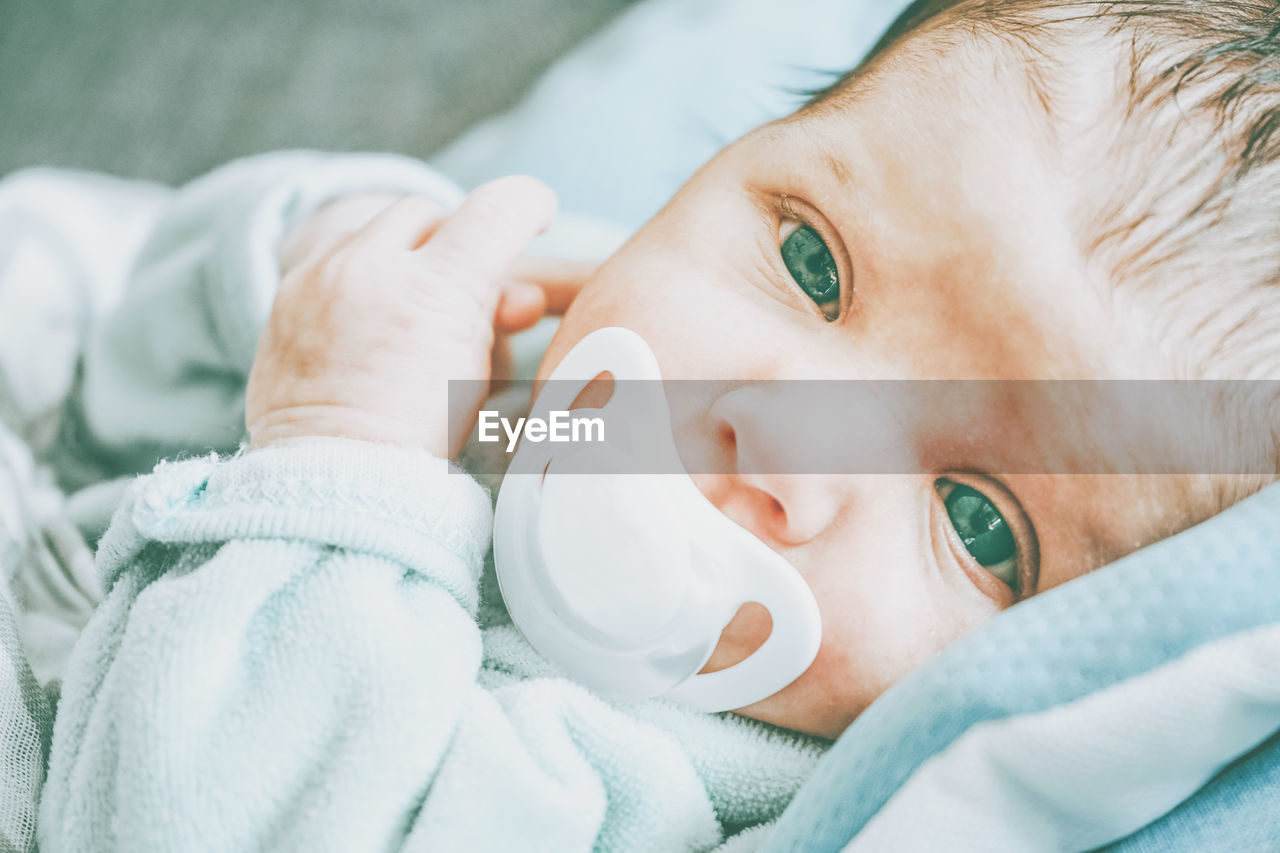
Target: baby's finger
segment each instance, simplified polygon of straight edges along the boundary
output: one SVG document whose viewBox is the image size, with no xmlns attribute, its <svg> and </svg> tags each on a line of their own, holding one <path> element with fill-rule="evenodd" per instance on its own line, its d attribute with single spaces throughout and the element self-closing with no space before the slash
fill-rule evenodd
<svg viewBox="0 0 1280 853">
<path fill-rule="evenodd" d="M 431 240 L 418 251 L 452 274 L 476 281 L 496 282 L 519 256 L 530 240 L 548 227 L 555 214 L 556 200 L 553 192 L 542 182 L 528 176 L 510 176 L 484 184 L 471 193 L 457 210 L 440 224 Z"/>
<path fill-rule="evenodd" d="M 505 337 L 501 337 L 496 340 L 492 353 L 489 391 L 490 395 L 499 393 L 509 385 L 514 371 L 514 361 L 509 339 Z"/>
<path fill-rule="evenodd" d="M 495 314 L 494 324 L 496 331 L 502 334 L 509 334 L 529 328 L 538 322 L 546 313 L 547 300 L 541 288 L 531 284 L 519 281 L 510 283 L 503 288 Z"/>
<path fill-rule="evenodd" d="M 597 263 L 556 258 L 525 256 L 515 262 L 510 273 L 512 277 L 538 286 L 545 293 L 546 311 L 553 314 L 563 314 L 587 281 L 599 267 Z"/>
<path fill-rule="evenodd" d="M 353 242 L 376 245 L 390 249 L 415 250 L 430 238 L 443 219 L 443 211 L 439 205 L 421 196 L 408 196 L 391 204 L 354 235 Z"/>
</svg>

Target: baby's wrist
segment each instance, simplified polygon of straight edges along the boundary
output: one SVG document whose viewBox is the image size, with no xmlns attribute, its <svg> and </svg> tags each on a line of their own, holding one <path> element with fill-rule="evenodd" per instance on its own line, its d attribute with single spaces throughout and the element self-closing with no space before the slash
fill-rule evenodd
<svg viewBox="0 0 1280 853">
<path fill-rule="evenodd" d="M 447 440 L 434 440 L 421 423 L 408 421 L 387 413 L 375 414 L 343 406 L 307 405 L 274 410 L 258 416 L 248 426 L 250 449 L 287 445 L 318 438 L 339 438 L 421 449 L 442 458 L 447 455 Z"/>
</svg>

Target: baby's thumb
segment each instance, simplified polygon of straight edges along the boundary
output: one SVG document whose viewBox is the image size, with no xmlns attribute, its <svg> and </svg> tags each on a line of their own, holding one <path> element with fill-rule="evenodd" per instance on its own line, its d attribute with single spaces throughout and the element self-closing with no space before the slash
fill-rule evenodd
<svg viewBox="0 0 1280 853">
<path fill-rule="evenodd" d="M 498 281 L 524 250 L 529 242 L 549 226 L 556 212 L 556 196 L 546 184 L 529 176 L 508 176 L 482 185 L 473 191 L 456 211 L 441 223 L 430 240 L 416 251 L 437 269 L 495 289 Z"/>
</svg>

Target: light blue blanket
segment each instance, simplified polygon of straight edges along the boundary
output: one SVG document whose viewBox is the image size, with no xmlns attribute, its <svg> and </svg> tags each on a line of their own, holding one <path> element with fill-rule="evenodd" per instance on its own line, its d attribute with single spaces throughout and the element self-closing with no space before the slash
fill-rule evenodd
<svg viewBox="0 0 1280 853">
<path fill-rule="evenodd" d="M 1084 850 L 1110 845 L 1116 851 L 1262 851 L 1280 847 L 1280 493 L 1274 486 L 1207 522 L 1013 608 L 956 644 L 880 698 L 841 738 L 788 810 L 767 850 L 850 850 Z"/>
</svg>

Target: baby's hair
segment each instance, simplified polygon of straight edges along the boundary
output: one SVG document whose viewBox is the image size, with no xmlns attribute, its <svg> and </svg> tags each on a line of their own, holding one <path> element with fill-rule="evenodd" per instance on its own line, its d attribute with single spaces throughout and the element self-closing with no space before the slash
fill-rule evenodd
<svg viewBox="0 0 1280 853">
<path fill-rule="evenodd" d="M 968 56 L 999 55 L 1001 66 L 1024 68 L 1031 109 L 1044 124 L 1054 152 L 1075 189 L 1074 226 L 1085 257 L 1113 283 L 1117 308 L 1142 310 L 1154 343 L 1164 349 L 1184 378 L 1280 379 L 1280 2 L 1253 0 L 1123 0 L 917 0 L 906 9 L 861 64 L 812 98 L 805 109 L 826 109 L 862 85 L 873 85 L 877 69 L 902 55 L 923 60 L 973 48 Z M 1269 391 L 1241 412 L 1239 399 L 1230 402 L 1236 425 L 1262 427 L 1264 448 L 1256 431 L 1249 443 L 1259 456 L 1252 467 L 1269 480 L 1280 474 L 1280 401 Z M 1105 81 L 1104 98 L 1096 96 L 1098 81 Z M 1253 477 L 1248 493 L 1262 483 Z"/>
</svg>

